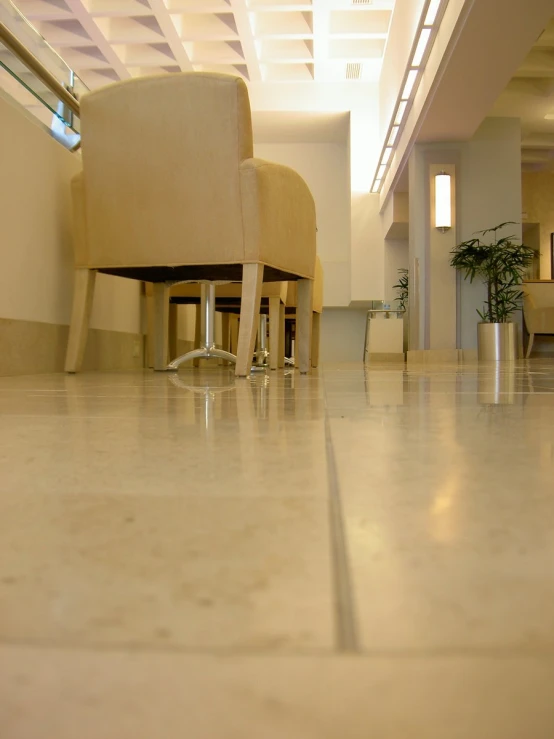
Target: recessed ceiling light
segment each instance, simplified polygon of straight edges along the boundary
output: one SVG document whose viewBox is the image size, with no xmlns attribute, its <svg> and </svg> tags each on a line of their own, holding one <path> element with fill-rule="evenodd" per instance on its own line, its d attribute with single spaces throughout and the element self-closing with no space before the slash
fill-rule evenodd
<svg viewBox="0 0 554 739">
<path fill-rule="evenodd" d="M 404 116 L 407 104 L 407 101 L 401 101 L 398 106 L 397 112 L 395 117 L 394 124 L 396 126 L 400 125 Z"/>
<path fill-rule="evenodd" d="M 387 145 L 391 147 L 393 146 L 396 140 L 398 134 L 399 128 L 398 124 L 391 129 L 391 131 Z"/>
<path fill-rule="evenodd" d="M 550 113 L 546 115 L 543 117 L 547 120 L 554 120 L 554 113 Z"/>
<path fill-rule="evenodd" d="M 425 26 L 429 26 L 433 25 L 436 19 L 437 15 L 441 2 L 441 0 L 431 0 L 430 4 L 429 4 L 427 12 L 424 23 Z"/>
<path fill-rule="evenodd" d="M 406 81 L 401 97 L 402 100 L 408 100 L 413 90 L 414 85 L 418 74 L 418 70 L 413 69 L 408 72 L 408 75 Z"/>
<path fill-rule="evenodd" d="M 420 66 L 431 35 L 431 28 L 423 28 L 420 35 L 412 61 L 412 65 L 410 66 L 416 67 Z"/>
</svg>

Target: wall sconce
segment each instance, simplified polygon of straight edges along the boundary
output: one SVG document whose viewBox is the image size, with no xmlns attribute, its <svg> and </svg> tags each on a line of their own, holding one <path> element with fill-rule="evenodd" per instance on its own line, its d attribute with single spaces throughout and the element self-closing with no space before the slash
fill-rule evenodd
<svg viewBox="0 0 554 739">
<path fill-rule="evenodd" d="M 441 172 L 435 176 L 435 225 L 436 229 L 443 233 L 450 229 L 452 225 L 451 192 L 451 176 L 445 172 Z"/>
</svg>

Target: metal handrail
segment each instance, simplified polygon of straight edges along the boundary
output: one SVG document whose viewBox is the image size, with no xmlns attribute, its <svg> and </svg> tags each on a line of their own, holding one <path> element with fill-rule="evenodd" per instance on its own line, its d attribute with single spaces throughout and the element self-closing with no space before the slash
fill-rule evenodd
<svg viewBox="0 0 554 739">
<path fill-rule="evenodd" d="M 78 101 L 63 85 L 25 46 L 7 27 L 4 23 L 0 22 L 0 40 L 40 81 L 65 105 L 76 115 L 80 117 L 80 106 Z"/>
</svg>

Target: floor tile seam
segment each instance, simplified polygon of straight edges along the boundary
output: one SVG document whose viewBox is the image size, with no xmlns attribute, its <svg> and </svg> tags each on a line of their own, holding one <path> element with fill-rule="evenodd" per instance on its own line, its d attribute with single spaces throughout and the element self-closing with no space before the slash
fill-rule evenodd
<svg viewBox="0 0 554 739">
<path fill-rule="evenodd" d="M 319 502 L 323 505 L 327 503 L 328 497 L 328 488 L 322 483 L 320 493 L 305 493 L 301 495 L 289 493 L 277 494 L 260 494 L 254 493 L 247 495 L 243 494 L 229 495 L 221 495 L 210 493 L 198 493 L 186 494 L 181 491 L 173 493 L 123 493 L 119 491 L 93 491 L 83 493 L 82 489 L 74 492 L 63 492 L 48 490 L 40 491 L 32 488 L 24 491 L 33 495 L 39 494 L 44 498 L 48 497 L 79 500 L 84 495 L 94 499 L 106 498 L 124 500 L 136 498 L 155 500 L 166 500 L 170 499 L 203 501 L 210 500 L 221 502 L 241 501 L 282 502 L 286 501 L 295 502 L 300 500 L 305 501 Z"/>
<path fill-rule="evenodd" d="M 208 657 L 227 659 L 235 658 L 310 659 L 337 659 L 347 655 L 336 650 L 331 644 L 327 647 L 309 647 L 270 649 L 262 647 L 192 645 L 180 644 L 157 644 L 146 642 L 109 642 L 21 638 L 0 638 L 0 652 L 2 648 L 21 649 L 32 649 L 37 651 L 86 652 L 93 654 L 130 654 L 134 655 L 149 654 Z M 362 661 L 387 660 L 402 662 L 426 660 L 431 661 L 468 659 L 477 660 L 494 660 L 533 659 L 550 662 L 554 665 L 554 645 L 533 648 L 522 646 L 486 647 L 418 648 L 403 647 L 379 649 L 362 648 L 354 652 L 349 652 L 348 656 Z"/>
<path fill-rule="evenodd" d="M 156 394 L 152 393 L 136 394 L 122 394 L 113 392 L 104 394 L 94 393 L 70 393 L 63 391 L 56 393 L 39 390 L 29 390 L 24 393 L 12 391 L 13 398 L 29 397 L 56 400 L 70 400 L 76 398 L 95 398 L 135 400 L 139 401 L 150 400 L 173 400 L 177 398 L 190 400 L 194 399 L 201 403 L 204 399 L 200 392 L 192 388 L 183 388 L 183 390 L 192 390 L 191 395 L 186 395 L 182 392 L 175 392 L 171 394 L 162 393 Z M 282 392 L 272 392 L 267 394 L 267 397 L 294 400 L 299 396 L 311 399 L 323 399 L 323 394 L 318 392 L 310 393 L 293 389 L 282 388 Z M 218 397 L 227 398 L 226 393 L 235 393 L 235 388 L 223 389 L 217 387 L 213 389 L 218 392 Z"/>
<path fill-rule="evenodd" d="M 60 641 L 49 638 L 4 638 L 0 637 L 0 652 L 3 648 L 26 649 L 33 649 L 39 651 L 56 650 L 62 652 L 86 651 L 91 653 L 110 654 L 169 654 L 199 656 L 211 656 L 221 658 L 271 657 L 280 658 L 300 657 L 304 658 L 325 657 L 337 657 L 337 653 L 332 642 L 328 646 L 268 649 L 263 647 L 191 645 L 167 643 L 163 644 L 148 642 L 111 642 L 90 640 L 86 641 L 68 640 Z"/>
<path fill-rule="evenodd" d="M 344 520 L 338 473 L 332 438 L 330 422 L 326 407 L 325 414 L 325 448 L 328 482 L 329 508 L 329 529 L 331 549 L 332 578 L 335 608 L 335 634 L 337 651 L 355 653 L 359 651 L 359 645 L 357 619 L 346 530 Z"/>
</svg>

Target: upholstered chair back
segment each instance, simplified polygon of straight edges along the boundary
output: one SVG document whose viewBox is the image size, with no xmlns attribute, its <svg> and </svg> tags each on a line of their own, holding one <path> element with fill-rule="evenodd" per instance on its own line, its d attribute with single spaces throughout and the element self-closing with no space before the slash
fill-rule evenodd
<svg viewBox="0 0 554 739">
<path fill-rule="evenodd" d="M 82 189 L 82 235 L 77 234 L 76 264 L 94 268 L 182 264 L 185 252 L 187 264 L 236 263 L 244 260 L 244 240 L 239 169 L 241 162 L 253 156 L 251 113 L 246 86 L 240 78 L 218 74 L 181 73 L 135 79 L 102 88 L 83 97 L 81 108 L 83 163 L 83 176 L 74 185 L 74 191 Z"/>
</svg>

